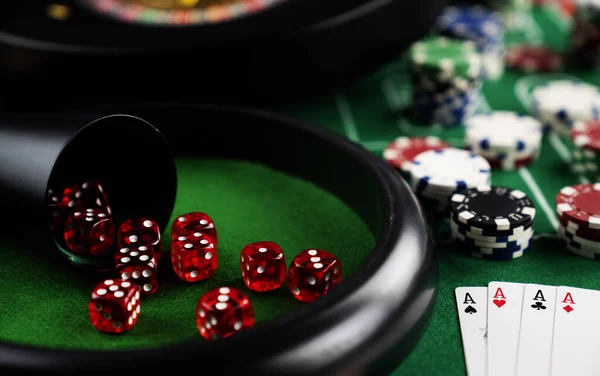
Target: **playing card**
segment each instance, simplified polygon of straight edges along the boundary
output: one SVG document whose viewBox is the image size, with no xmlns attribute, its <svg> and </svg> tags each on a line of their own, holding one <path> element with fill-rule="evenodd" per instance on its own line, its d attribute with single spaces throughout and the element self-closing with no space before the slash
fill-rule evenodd
<svg viewBox="0 0 600 376">
<path fill-rule="evenodd" d="M 552 337 L 554 322 L 556 293 L 558 287 L 545 285 L 527 284 L 524 289 L 517 360 L 516 376 L 548 375 L 550 371 L 550 363 L 552 348 Z"/>
<path fill-rule="evenodd" d="M 487 287 L 459 287 L 455 289 L 455 294 L 459 320 L 465 360 L 467 373 L 468 376 L 485 376 L 486 349 L 487 297 Z"/>
<path fill-rule="evenodd" d="M 514 375 L 516 371 L 516 364 L 520 327 L 521 311 L 523 300 L 524 284 L 505 282 L 490 282 L 488 285 L 488 301 L 487 324 L 488 329 L 487 333 L 488 337 L 487 360 L 487 376 L 507 376 Z"/>
<path fill-rule="evenodd" d="M 600 375 L 600 322 L 599 318 L 600 306 L 600 291 L 560 286 L 557 291 L 556 298 L 554 331 L 551 364 L 551 376 L 573 375 L 582 376 Z"/>
</svg>

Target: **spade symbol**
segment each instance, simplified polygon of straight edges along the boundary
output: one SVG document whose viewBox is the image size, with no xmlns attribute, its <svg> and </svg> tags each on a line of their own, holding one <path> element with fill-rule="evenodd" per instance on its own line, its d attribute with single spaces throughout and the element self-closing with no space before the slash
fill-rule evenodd
<svg viewBox="0 0 600 376">
<path fill-rule="evenodd" d="M 548 307 L 544 306 L 541 302 L 536 302 L 536 303 L 531 305 L 531 307 L 539 311 L 540 310 L 544 310 Z"/>
<path fill-rule="evenodd" d="M 473 306 L 469 305 L 465 310 L 465 313 L 472 314 L 477 312 L 477 311 Z"/>
</svg>

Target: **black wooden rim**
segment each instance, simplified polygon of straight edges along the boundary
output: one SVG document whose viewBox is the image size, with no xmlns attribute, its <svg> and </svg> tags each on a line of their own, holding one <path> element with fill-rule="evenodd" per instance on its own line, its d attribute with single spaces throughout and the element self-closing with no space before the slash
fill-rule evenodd
<svg viewBox="0 0 600 376">
<path fill-rule="evenodd" d="M 418 341 L 430 317 L 437 293 L 437 272 L 430 234 L 417 201 L 406 184 L 381 160 L 361 147 L 327 130 L 264 112 L 216 106 L 189 106 L 172 104 L 128 107 L 119 107 L 117 112 L 141 117 L 161 130 L 177 154 L 181 146 L 199 134 L 206 136 L 231 135 L 220 140 L 212 139 L 216 147 L 208 152 L 213 156 L 239 156 L 237 149 L 229 147 L 239 139 L 239 145 L 271 142 L 271 133 L 279 137 L 286 135 L 296 140 L 287 150 L 306 151 L 304 155 L 278 155 L 277 161 L 265 153 L 263 162 L 293 170 L 302 175 L 319 176 L 313 182 L 333 191 L 358 212 L 377 235 L 375 247 L 355 272 L 328 295 L 298 310 L 226 339 L 210 342 L 199 339 L 154 349 L 111 351 L 66 351 L 0 343 L 0 367 L 16 371 L 75 372 L 134 369 L 153 370 L 161 364 L 176 370 L 186 367 L 203 367 L 211 363 L 212 373 L 311 375 L 328 373 L 362 375 L 386 375 L 398 365 Z M 341 162 L 336 170 L 322 171 L 312 163 L 321 160 L 323 165 Z M 344 176 L 357 176 L 353 183 L 334 181 Z M 116 112 L 96 110 L 98 116 Z M 349 193 L 353 186 L 358 187 L 355 192 Z M 370 199 L 374 204 L 364 205 Z M 280 143 L 291 141 L 278 139 Z"/>
</svg>

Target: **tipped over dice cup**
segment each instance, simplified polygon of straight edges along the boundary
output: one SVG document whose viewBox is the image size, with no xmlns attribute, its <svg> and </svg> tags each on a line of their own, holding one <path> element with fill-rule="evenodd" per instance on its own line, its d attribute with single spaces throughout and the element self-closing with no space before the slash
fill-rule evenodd
<svg viewBox="0 0 600 376">
<path fill-rule="evenodd" d="M 61 217 L 60 208 L 64 205 L 55 201 L 68 188 L 86 181 L 98 181 L 102 183 L 103 191 L 110 201 L 110 214 L 115 224 L 136 216 L 148 216 L 164 227 L 168 221 L 175 201 L 177 178 L 174 160 L 166 141 L 160 132 L 148 122 L 137 117 L 125 115 L 114 115 L 98 118 L 75 115 L 27 114 L 1 114 L 0 119 L 0 158 L 3 162 L 0 168 L 0 209 L 7 218 L 11 218 L 0 231 L 3 238 L 23 245 L 23 249 L 47 252 L 53 248 L 71 263 L 82 268 L 109 272 L 113 267 L 113 256 L 116 244 L 109 251 L 96 255 L 89 253 L 74 253 L 64 244 L 64 225 L 56 225 L 56 219 Z M 140 190 L 139 177 L 160 177 L 160 184 L 147 184 Z M 25 237 L 21 235 L 24 227 L 32 236 Z M 65 206 L 76 205 L 75 200 L 69 200 Z M 100 208 L 86 202 L 87 209 Z"/>
</svg>

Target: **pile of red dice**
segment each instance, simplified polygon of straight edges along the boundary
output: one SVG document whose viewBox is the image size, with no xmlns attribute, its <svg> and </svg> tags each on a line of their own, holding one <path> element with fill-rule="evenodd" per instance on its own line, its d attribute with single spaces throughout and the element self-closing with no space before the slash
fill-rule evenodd
<svg viewBox="0 0 600 376">
<path fill-rule="evenodd" d="M 61 230 L 67 248 L 73 253 L 92 257 L 113 251 L 116 272 L 119 278 L 104 280 L 94 287 L 89 305 L 90 319 L 94 327 L 102 332 L 117 333 L 124 332 L 134 327 L 140 314 L 142 297 L 154 294 L 158 287 L 158 266 L 162 250 L 161 230 L 156 222 L 149 218 L 130 219 L 120 224 L 115 234 L 110 205 L 102 186 L 96 182 L 85 182 L 65 189 L 61 198 L 50 190 L 48 195 L 52 229 L 57 232 Z M 300 301 L 310 303 L 327 293 L 342 280 L 341 263 L 335 255 L 318 249 L 307 249 L 294 256 L 288 271 L 284 254 L 278 243 L 262 241 L 249 244 L 242 249 L 240 257 L 241 276 L 248 288 L 255 292 L 265 292 L 278 289 L 287 281 L 291 295 Z M 218 237 L 214 222 L 206 213 L 192 212 L 176 217 L 171 226 L 172 237 L 170 248 L 171 262 L 176 275 L 184 282 L 196 282 L 208 279 L 216 273 L 218 266 Z M 229 336 L 239 331 L 251 328 L 254 324 L 254 315 L 250 299 L 239 290 L 224 286 L 205 293 L 198 301 L 196 311 L 196 321 L 199 332 L 205 339 L 215 339 Z"/>
</svg>

